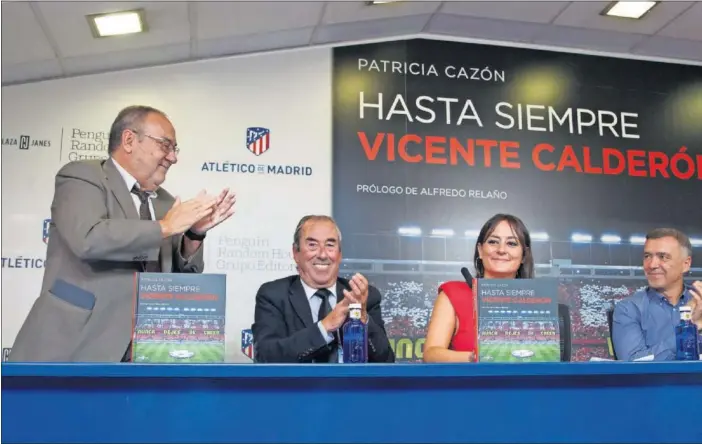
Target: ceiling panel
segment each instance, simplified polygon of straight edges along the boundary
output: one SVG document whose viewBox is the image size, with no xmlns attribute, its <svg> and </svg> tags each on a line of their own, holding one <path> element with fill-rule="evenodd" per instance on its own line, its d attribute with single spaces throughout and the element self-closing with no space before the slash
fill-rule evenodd
<svg viewBox="0 0 702 444">
<path fill-rule="evenodd" d="M 2 43 L 1 54 L 4 71 L 7 63 L 20 63 L 34 61 L 49 60 L 55 57 L 54 52 L 44 34 L 28 2 L 2 2 L 1 11 L 1 37 Z"/>
<path fill-rule="evenodd" d="M 319 27 L 316 32 L 313 42 L 319 44 L 349 41 L 356 41 L 366 39 L 374 39 L 414 34 L 420 33 L 429 20 L 432 15 L 414 15 L 412 16 L 373 20 L 370 20 L 357 23 L 338 23 Z"/>
<path fill-rule="evenodd" d="M 62 76 L 64 73 L 57 59 L 22 63 L 16 64 L 5 64 L 3 54 L 2 77 L 2 83 L 15 83 L 52 78 Z"/>
<path fill-rule="evenodd" d="M 561 46 L 602 51 L 628 52 L 632 47 L 647 37 L 642 34 L 623 33 L 611 31 L 574 28 L 561 26 L 551 26 L 544 29 L 543 33 L 534 39 L 534 43 L 553 46 Z"/>
<path fill-rule="evenodd" d="M 62 57 L 71 57 L 158 46 L 189 42 L 190 38 L 187 2 L 51 2 L 37 2 L 42 15 L 47 22 L 50 34 L 55 39 Z M 143 7 L 148 25 L 148 33 L 103 38 L 93 38 L 85 16 L 90 14 L 121 11 Z"/>
<path fill-rule="evenodd" d="M 540 23 L 548 23 L 558 16 L 570 2 L 556 1 L 498 1 L 458 2 L 450 1 L 444 3 L 439 12 L 446 14 L 466 15 L 471 16 L 498 19 Z"/>
<path fill-rule="evenodd" d="M 328 2 L 322 20 L 323 24 L 343 23 L 381 19 L 406 16 L 431 14 L 437 11 L 443 2 L 433 1 L 417 1 L 393 3 L 381 4 L 369 6 L 363 1 L 342 1 L 338 2 Z"/>
<path fill-rule="evenodd" d="M 660 57 L 671 58 L 677 58 L 702 61 L 702 45 L 699 41 L 674 39 L 670 37 L 654 36 L 644 41 L 635 48 L 634 52 L 638 54 Z"/>
<path fill-rule="evenodd" d="M 702 62 L 702 2 L 663 1 L 640 21 L 604 17 L 599 14 L 610 2 L 606 1 L 520 1 L 409 1 L 369 6 L 363 0 L 322 2 L 314 1 L 182 2 L 154 0 L 150 2 L 127 2 L 55 1 L 33 2 L 15 1 L 2 3 L 2 80 L 4 84 L 178 62 L 238 54 L 323 44 L 341 44 L 379 39 L 423 36 L 450 39 L 470 38 L 485 41 L 509 42 L 602 51 L 626 55 L 643 55 Z M 93 38 L 85 16 L 94 13 L 119 11 L 138 7 L 145 8 L 149 31 L 143 34 L 97 39 Z"/>
<path fill-rule="evenodd" d="M 543 31 L 545 25 L 536 23 L 512 22 L 503 20 L 485 19 L 472 17 L 441 14 L 437 14 L 432 19 L 427 28 L 427 32 L 445 35 L 517 42 L 531 42 L 536 35 Z"/>
<path fill-rule="evenodd" d="M 149 66 L 176 62 L 185 60 L 189 57 L 190 49 L 190 43 L 182 43 L 180 44 L 146 48 L 124 51 L 118 51 L 97 55 L 74 57 L 68 57 L 63 59 L 63 67 L 67 74 L 81 74 Z"/>
<path fill-rule="evenodd" d="M 662 36 L 685 39 L 702 40 L 702 3 L 696 2 L 697 3 L 662 29 L 658 34 Z"/>
<path fill-rule="evenodd" d="M 604 16 L 600 13 L 612 2 L 606 1 L 577 1 L 571 3 L 559 16 L 553 23 L 557 25 L 572 26 L 593 29 L 607 30 L 631 33 L 653 34 L 663 27 L 669 22 L 690 7 L 695 2 L 682 2 L 672 1 L 662 2 L 657 5 L 641 20 Z"/>
<path fill-rule="evenodd" d="M 319 22 L 325 2 L 280 2 L 272 4 L 268 2 L 194 2 L 195 9 L 197 33 L 198 39 L 210 39 L 241 35 L 252 35 L 272 31 L 278 31 L 288 29 L 297 29 L 315 26 Z"/>
<path fill-rule="evenodd" d="M 308 28 L 277 31 L 256 34 L 252 35 L 227 37 L 218 39 L 202 40 L 197 42 L 195 48 L 195 55 L 198 57 L 209 57 L 222 56 L 268 50 L 306 46 L 311 40 L 314 29 L 314 27 L 306 27 Z"/>
</svg>

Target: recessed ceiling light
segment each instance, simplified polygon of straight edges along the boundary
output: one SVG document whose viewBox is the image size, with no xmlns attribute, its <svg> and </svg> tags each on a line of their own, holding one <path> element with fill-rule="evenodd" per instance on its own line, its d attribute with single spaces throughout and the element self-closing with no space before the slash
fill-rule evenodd
<svg viewBox="0 0 702 444">
<path fill-rule="evenodd" d="M 366 1 L 366 4 L 370 6 L 375 5 L 385 4 L 390 3 L 396 3 L 404 0 L 374 0 L 372 1 Z"/>
<path fill-rule="evenodd" d="M 657 1 L 616 1 L 609 5 L 602 13 L 603 15 L 626 18 L 637 19 L 641 18 L 660 2 Z"/>
<path fill-rule="evenodd" d="M 144 18 L 144 13 L 142 9 L 134 10 L 111 13 L 94 14 L 87 17 L 93 36 L 97 38 L 104 37 L 121 35 L 138 33 L 146 31 L 146 24 Z"/>
</svg>

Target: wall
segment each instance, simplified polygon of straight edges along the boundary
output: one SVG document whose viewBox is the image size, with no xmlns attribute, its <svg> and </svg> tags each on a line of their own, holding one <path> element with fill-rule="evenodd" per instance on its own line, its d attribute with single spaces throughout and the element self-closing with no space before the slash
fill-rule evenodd
<svg viewBox="0 0 702 444">
<path fill-rule="evenodd" d="M 299 218 L 308 213 L 331 213 L 331 54 L 327 48 L 233 58 L 97 75 L 2 88 L 2 271 L 2 348 L 11 347 L 18 330 L 40 290 L 47 239 L 42 234 L 45 219 L 49 219 L 54 176 L 59 167 L 69 161 L 92 156 L 106 157 L 109 128 L 119 109 L 132 104 L 146 104 L 166 111 L 174 124 L 181 149 L 178 163 L 172 167 L 163 187 L 185 200 L 204 188 L 214 192 L 228 186 L 237 191 L 236 213 L 229 221 L 213 230 L 206 240 L 206 273 L 227 273 L 227 361 L 246 362 L 250 360 L 242 351 L 242 330 L 251 327 L 256 289 L 265 281 L 296 273 L 291 255 L 292 234 Z M 247 127 L 262 127 L 270 130 L 270 149 L 258 157 L 246 148 Z M 309 175 L 285 174 L 285 167 L 301 166 Z M 255 173 L 237 172 L 237 165 L 254 166 Z M 268 173 L 268 166 L 284 166 L 282 174 Z"/>
</svg>

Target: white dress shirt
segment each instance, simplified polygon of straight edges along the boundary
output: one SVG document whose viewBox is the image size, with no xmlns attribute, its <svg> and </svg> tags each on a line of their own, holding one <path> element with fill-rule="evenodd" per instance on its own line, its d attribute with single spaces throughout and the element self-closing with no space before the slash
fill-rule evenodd
<svg viewBox="0 0 702 444">
<path fill-rule="evenodd" d="M 111 159 L 127 185 L 127 189 L 131 196 L 136 208 L 137 214 L 140 212 L 141 202 L 138 195 L 131 192 L 131 191 L 135 184 L 139 190 L 140 187 L 136 179 L 123 168 L 115 159 Z M 157 193 L 154 191 L 149 193 L 149 207 L 150 213 L 152 220 L 156 220 L 152 201 L 157 197 Z"/>
<path fill-rule="evenodd" d="M 317 323 L 317 325 L 322 336 L 326 341 L 327 344 L 331 343 L 334 339 L 334 335 L 328 333 L 322 324 L 322 320 L 318 319 L 319 308 L 321 307 L 322 299 L 318 297 L 314 296 L 318 290 L 307 285 L 304 280 L 300 279 L 308 300 L 312 314 L 313 322 Z M 336 290 L 336 283 L 332 286 L 326 289 L 332 293 L 327 297 L 332 310 L 335 306 L 337 301 Z"/>
</svg>

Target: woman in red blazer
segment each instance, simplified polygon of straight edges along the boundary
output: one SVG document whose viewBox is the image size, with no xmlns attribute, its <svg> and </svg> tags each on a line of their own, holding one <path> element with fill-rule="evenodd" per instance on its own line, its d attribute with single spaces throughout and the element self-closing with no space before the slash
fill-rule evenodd
<svg viewBox="0 0 702 444">
<path fill-rule="evenodd" d="M 423 362 L 474 362 L 476 345 L 476 322 L 474 310 L 474 300 L 472 290 L 465 281 L 449 281 L 439 286 L 439 293 L 435 301 L 424 346 Z M 531 241 L 529 233 L 523 222 L 515 216 L 504 214 L 497 214 L 487 221 L 482 228 L 477 239 L 474 255 L 474 265 L 477 278 L 492 279 L 534 278 L 534 263 L 531 248 Z"/>
</svg>

